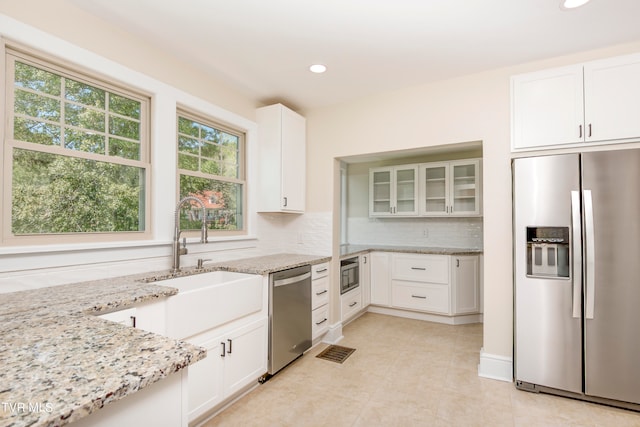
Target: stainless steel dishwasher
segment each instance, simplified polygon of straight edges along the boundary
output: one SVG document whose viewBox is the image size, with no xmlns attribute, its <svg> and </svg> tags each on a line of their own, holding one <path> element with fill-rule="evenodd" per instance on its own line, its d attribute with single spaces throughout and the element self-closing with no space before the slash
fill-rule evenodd
<svg viewBox="0 0 640 427">
<path fill-rule="evenodd" d="M 298 267 L 273 273 L 270 275 L 269 298 L 269 352 L 268 375 L 273 375 L 300 356 L 311 347 L 312 339 L 311 312 L 311 265 Z"/>
</svg>

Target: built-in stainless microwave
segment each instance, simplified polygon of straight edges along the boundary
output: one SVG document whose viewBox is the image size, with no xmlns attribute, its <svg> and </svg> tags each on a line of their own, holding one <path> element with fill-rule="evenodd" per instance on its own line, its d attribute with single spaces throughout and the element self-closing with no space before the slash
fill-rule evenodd
<svg viewBox="0 0 640 427">
<path fill-rule="evenodd" d="M 340 264 L 341 266 L 341 272 L 340 287 L 341 295 L 359 286 L 359 261 L 358 257 L 354 257 L 341 260 Z"/>
</svg>

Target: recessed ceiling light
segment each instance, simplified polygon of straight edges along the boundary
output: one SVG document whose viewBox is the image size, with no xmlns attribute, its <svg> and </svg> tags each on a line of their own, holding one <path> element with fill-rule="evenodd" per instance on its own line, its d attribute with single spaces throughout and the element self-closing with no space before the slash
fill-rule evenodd
<svg viewBox="0 0 640 427">
<path fill-rule="evenodd" d="M 590 1 L 591 0 L 561 0 L 560 4 L 560 8 L 564 10 L 573 9 L 577 8 L 584 5 Z"/>
<path fill-rule="evenodd" d="M 314 64 L 309 67 L 309 70 L 314 73 L 324 73 L 327 69 L 328 68 L 324 65 L 320 64 Z"/>
</svg>

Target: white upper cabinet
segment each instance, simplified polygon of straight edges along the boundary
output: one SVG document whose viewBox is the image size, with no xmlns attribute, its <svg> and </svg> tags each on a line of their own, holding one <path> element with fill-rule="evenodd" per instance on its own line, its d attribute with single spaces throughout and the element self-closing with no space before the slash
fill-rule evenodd
<svg viewBox="0 0 640 427">
<path fill-rule="evenodd" d="M 305 209 L 306 163 L 306 123 L 305 118 L 281 104 L 277 104 L 257 109 L 258 137 L 259 186 L 258 191 L 258 212 L 280 212 L 303 213 Z"/>
<path fill-rule="evenodd" d="M 513 76 L 511 80 L 512 150 L 521 150 L 608 141 L 616 142 L 640 137 L 640 63 L 640 54 L 634 54 L 532 73 Z"/>
<path fill-rule="evenodd" d="M 614 140 L 640 137 L 640 54 L 591 62 L 584 65 L 585 106 L 585 141 Z"/>
<path fill-rule="evenodd" d="M 472 159 L 447 162 L 429 163 L 420 165 L 420 216 L 476 216 L 481 214 L 480 205 L 481 200 L 480 159 Z"/>
<path fill-rule="evenodd" d="M 373 217 L 396 216 L 416 216 L 418 213 L 418 165 L 401 165 L 403 166 L 374 168 L 370 169 L 369 197 L 369 214 Z"/>
<path fill-rule="evenodd" d="M 518 149 L 542 146 L 576 143 L 583 141 L 584 130 L 583 123 L 583 99 L 582 66 L 572 66 L 563 68 L 532 73 L 512 77 L 512 139 L 513 149 Z"/>
</svg>

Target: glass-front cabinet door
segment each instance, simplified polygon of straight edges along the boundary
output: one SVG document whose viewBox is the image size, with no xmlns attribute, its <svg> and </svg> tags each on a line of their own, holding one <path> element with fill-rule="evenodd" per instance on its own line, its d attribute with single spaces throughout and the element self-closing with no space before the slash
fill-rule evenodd
<svg viewBox="0 0 640 427">
<path fill-rule="evenodd" d="M 394 170 L 395 174 L 395 205 L 394 214 L 401 215 L 417 215 L 418 211 L 417 204 L 417 195 L 418 181 L 417 177 L 418 173 L 418 168 L 414 166 L 403 168 L 397 168 Z"/>
<path fill-rule="evenodd" d="M 391 193 L 391 181 L 393 174 L 391 168 L 386 168 L 382 169 L 372 169 L 370 172 L 370 216 L 383 216 L 392 214 Z"/>
<path fill-rule="evenodd" d="M 424 190 L 421 199 L 422 204 L 421 213 L 424 215 L 449 215 L 449 189 L 447 176 L 448 174 L 448 163 L 431 163 L 422 166 L 421 170 L 422 182 Z"/>
<path fill-rule="evenodd" d="M 446 162 L 428 163 L 420 165 L 420 181 L 421 185 L 420 202 L 420 216 L 473 216 L 480 215 L 480 161 L 476 159 Z"/>
<path fill-rule="evenodd" d="M 403 165 L 405 166 L 374 168 L 370 169 L 369 180 L 369 192 L 370 196 L 369 211 L 370 216 L 414 216 L 418 214 L 418 165 Z"/>
<path fill-rule="evenodd" d="M 467 215 L 480 213 L 479 206 L 479 161 L 465 162 L 451 162 L 451 214 L 462 214 Z"/>
</svg>

